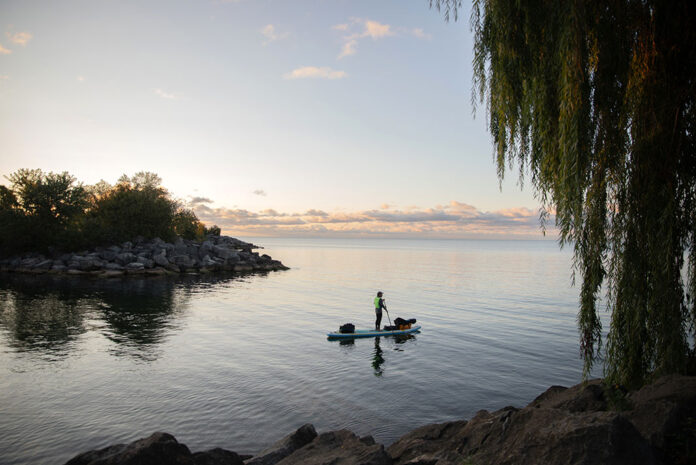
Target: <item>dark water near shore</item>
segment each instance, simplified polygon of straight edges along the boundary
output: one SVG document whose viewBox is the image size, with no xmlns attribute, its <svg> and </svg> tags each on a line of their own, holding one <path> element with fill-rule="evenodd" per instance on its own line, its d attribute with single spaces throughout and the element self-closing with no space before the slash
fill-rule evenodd
<svg viewBox="0 0 696 465">
<path fill-rule="evenodd" d="M 560 251 L 554 241 L 458 241 L 249 239 L 266 247 L 264 251 L 293 269 L 260 275 L 100 280 L 0 275 L 0 464 L 62 463 L 80 452 L 143 437 L 155 431 L 168 431 L 194 451 L 222 447 L 242 453 L 254 453 L 308 421 L 320 431 L 346 428 L 388 444 L 410 430 L 427 423 L 469 418 L 479 409 L 497 409 L 507 405 L 524 406 L 551 384 L 572 385 L 582 380 L 576 329 L 577 289 L 570 286 L 570 252 Z M 326 340 L 325 333 L 350 320 L 360 328 L 373 325 L 372 297 L 377 290 L 384 290 L 391 317 L 418 318 L 423 332 L 407 339 L 363 339 L 347 344 Z"/>
</svg>

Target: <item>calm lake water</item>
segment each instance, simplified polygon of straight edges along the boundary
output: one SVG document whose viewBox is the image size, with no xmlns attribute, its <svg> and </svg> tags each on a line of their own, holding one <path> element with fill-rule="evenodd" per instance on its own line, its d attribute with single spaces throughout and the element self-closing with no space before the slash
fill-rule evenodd
<svg viewBox="0 0 696 465">
<path fill-rule="evenodd" d="M 495 410 L 507 405 L 524 406 L 552 384 L 571 385 L 581 381 L 576 318 L 578 289 L 571 287 L 571 255 L 552 241 L 498 241 L 251 239 L 292 269 L 268 274 L 101 280 L 0 275 L 0 464 L 61 464 L 78 453 L 119 442 L 129 442 L 157 431 L 167 431 L 194 451 L 220 447 L 252 455 L 308 421 L 321 431 L 346 428 L 388 445 L 406 432 L 428 423 L 470 418 L 479 409 Z M 361 339 L 348 343 L 327 340 L 326 333 L 349 321 L 364 328 L 374 324 L 373 296 L 382 289 L 391 317 L 417 318 L 423 331 L 407 339 Z"/>
</svg>

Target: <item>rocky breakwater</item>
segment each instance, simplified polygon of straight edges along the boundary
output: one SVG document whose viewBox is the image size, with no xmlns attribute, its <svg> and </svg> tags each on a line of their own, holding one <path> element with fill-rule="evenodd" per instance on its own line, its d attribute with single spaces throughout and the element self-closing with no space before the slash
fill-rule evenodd
<svg viewBox="0 0 696 465">
<path fill-rule="evenodd" d="M 0 271 L 6 272 L 40 274 L 44 273 L 106 277 L 115 277 L 125 275 L 157 275 L 187 273 L 207 273 L 221 271 L 243 272 L 284 270 L 289 269 L 279 261 L 253 251 L 261 247 L 226 236 L 210 236 L 205 241 L 199 242 L 179 238 L 172 244 L 158 238 L 151 240 L 137 239 L 133 241 L 107 247 L 100 247 L 87 251 L 48 256 L 40 254 L 29 254 L 0 260 Z"/>
<path fill-rule="evenodd" d="M 507 407 L 494 412 L 479 411 L 472 419 L 427 425 L 408 433 L 387 448 L 375 442 L 371 436 L 359 437 L 346 429 L 318 434 L 312 425 L 307 424 L 255 456 L 243 455 L 220 448 L 194 453 L 168 433 L 157 433 L 129 444 L 120 444 L 81 454 L 68 461 L 66 465 L 140 465 L 172 463 L 194 465 L 408 465 L 558 464 L 569 465 L 689 464 L 696 463 L 696 377 L 674 376 L 662 378 L 638 391 L 627 393 L 616 387 L 608 387 L 598 380 L 568 388 L 553 386 L 524 408 Z"/>
</svg>

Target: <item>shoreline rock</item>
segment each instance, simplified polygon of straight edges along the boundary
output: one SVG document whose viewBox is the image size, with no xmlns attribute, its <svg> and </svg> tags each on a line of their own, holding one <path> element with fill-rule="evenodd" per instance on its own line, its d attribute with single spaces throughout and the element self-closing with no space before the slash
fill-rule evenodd
<svg viewBox="0 0 696 465">
<path fill-rule="evenodd" d="M 508 407 L 492 412 L 481 410 L 471 419 L 422 426 L 408 433 L 386 448 L 369 436 L 361 438 L 346 429 L 318 434 L 310 423 L 305 425 L 255 456 L 242 455 L 219 448 L 193 454 L 168 433 L 157 433 L 126 445 L 121 444 L 83 453 L 68 461 L 65 465 L 109 465 L 174 463 L 197 465 L 318 465 L 341 464 L 349 465 L 560 464 L 683 464 L 696 462 L 696 376 L 670 375 L 627 395 L 617 387 L 608 387 L 599 380 L 594 380 L 568 388 L 554 385 L 524 408 Z"/>
<path fill-rule="evenodd" d="M 112 278 L 128 275 L 133 276 L 150 276 L 173 275 L 183 273 L 207 273 L 223 271 L 234 272 L 273 271 L 290 269 L 278 261 L 265 254 L 252 251 L 261 247 L 227 236 L 209 236 L 206 240 L 200 243 L 179 238 L 173 243 L 168 243 L 158 238 L 147 240 L 141 238 L 108 247 L 98 247 L 86 251 L 49 256 L 33 253 L 7 258 L 0 259 L 0 272 L 31 274 L 50 274 Z"/>
</svg>

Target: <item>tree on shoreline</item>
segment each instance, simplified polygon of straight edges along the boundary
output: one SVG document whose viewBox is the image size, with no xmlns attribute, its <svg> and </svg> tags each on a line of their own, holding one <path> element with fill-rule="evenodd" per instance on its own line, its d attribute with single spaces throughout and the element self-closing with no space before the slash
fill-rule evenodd
<svg viewBox="0 0 696 465">
<path fill-rule="evenodd" d="M 140 172 L 131 177 L 123 175 L 114 187 L 102 180 L 93 186 L 85 186 L 66 172 L 58 174 L 37 169 L 21 169 L 6 177 L 12 184 L 10 188 L 0 185 L 0 254 L 15 254 L 27 251 L 70 251 L 97 245 L 112 244 L 133 239 L 139 236 L 147 238 L 159 238 L 171 241 L 178 235 L 190 239 L 202 240 L 207 234 L 220 235 L 220 230 L 215 225 L 208 229 L 200 222 L 193 211 L 186 209 L 161 186 L 161 178 L 154 173 Z"/>
<path fill-rule="evenodd" d="M 609 379 L 632 387 L 643 384 L 654 375 L 687 371 L 694 358 L 696 323 L 696 137 L 696 34 L 693 27 L 696 16 L 696 3 L 683 0 L 558 2 L 479 0 L 473 2 L 471 25 L 475 35 L 474 91 L 487 106 L 499 177 L 504 177 L 506 167 L 519 164 L 521 178 L 529 171 L 535 191 L 545 210 L 555 212 L 561 244 L 574 247 L 574 269 L 582 278 L 578 322 L 585 377 L 602 353 L 602 332 L 596 301 L 605 286 L 611 319 L 606 346 L 605 373 Z M 457 18 L 462 0 L 431 0 L 429 4 L 445 10 L 445 18 Z M 683 269 L 689 269 L 685 285 Z"/>
</svg>

